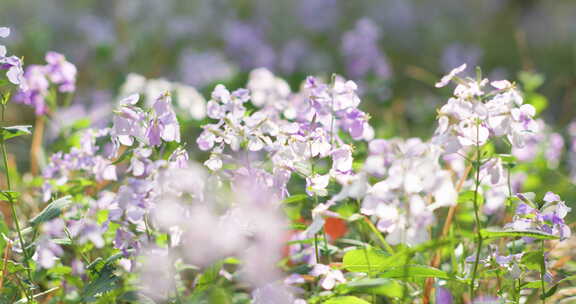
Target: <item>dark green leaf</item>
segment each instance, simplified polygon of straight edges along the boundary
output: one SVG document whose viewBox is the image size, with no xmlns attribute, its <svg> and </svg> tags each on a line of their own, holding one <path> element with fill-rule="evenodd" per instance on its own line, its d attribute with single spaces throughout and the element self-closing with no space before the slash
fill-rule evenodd
<svg viewBox="0 0 576 304">
<path fill-rule="evenodd" d="M 0 127 L 2 137 L 5 140 L 15 137 L 21 136 L 24 135 L 30 135 L 31 133 L 32 126 L 30 125 L 17 125 L 19 126 L 4 127 Z"/>
<path fill-rule="evenodd" d="M 118 282 L 120 278 L 116 276 L 113 272 L 113 267 L 107 266 L 102 269 L 98 274 L 96 278 L 89 283 L 89 284 L 85 286 L 81 293 L 81 298 L 83 302 L 92 302 L 97 300 L 99 295 L 110 291 L 116 288 Z"/>
<path fill-rule="evenodd" d="M 558 284 L 555 285 L 544 293 L 544 294 L 540 296 L 541 299 L 545 299 L 551 296 L 556 292 L 558 288 Z"/>
</svg>

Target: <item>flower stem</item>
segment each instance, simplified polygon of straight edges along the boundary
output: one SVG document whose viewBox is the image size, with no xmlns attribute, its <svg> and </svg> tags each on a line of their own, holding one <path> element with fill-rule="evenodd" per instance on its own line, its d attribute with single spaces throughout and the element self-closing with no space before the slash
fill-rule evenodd
<svg viewBox="0 0 576 304">
<path fill-rule="evenodd" d="M 28 278 L 31 284 L 33 282 L 29 264 L 29 258 L 24 241 L 21 230 L 15 207 L 15 202 L 11 195 L 9 195 L 9 202 L 13 219 L 19 240 L 20 244 L 24 257 L 24 262 Z M 6 147 L 4 138 L 0 136 L 0 146 L 2 151 L 3 157 L 4 171 L 6 177 L 6 181 L 8 192 L 12 190 L 9 171 L 7 155 Z M 27 291 L 25 296 L 31 301 L 30 296 Z"/>
<path fill-rule="evenodd" d="M 475 221 L 477 237 L 476 238 L 476 254 L 472 272 L 472 275 L 470 285 L 470 299 L 473 300 L 474 296 L 475 283 L 477 274 L 481 251 L 482 245 L 481 224 L 479 214 L 478 198 L 478 194 L 480 183 L 480 177 L 481 155 L 480 147 L 479 142 L 479 126 L 477 127 L 476 148 L 476 158 L 474 162 L 475 172 L 475 186 L 473 203 L 474 207 Z"/>
<path fill-rule="evenodd" d="M 545 287 L 545 275 L 546 271 L 544 249 L 544 240 L 541 240 L 540 244 L 541 246 L 542 261 L 541 262 L 541 280 L 542 298 L 542 303 L 544 304 L 546 303 L 545 296 L 546 292 Z"/>
</svg>

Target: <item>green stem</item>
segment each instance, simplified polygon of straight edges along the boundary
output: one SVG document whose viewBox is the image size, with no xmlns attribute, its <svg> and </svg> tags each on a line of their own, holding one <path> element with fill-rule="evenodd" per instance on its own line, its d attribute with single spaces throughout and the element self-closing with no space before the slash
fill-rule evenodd
<svg viewBox="0 0 576 304">
<path fill-rule="evenodd" d="M 544 240 L 541 240 L 540 245 L 541 243 L 541 252 L 542 256 L 541 267 L 541 279 L 542 299 L 542 303 L 544 304 L 546 303 L 545 296 L 546 291 L 545 288 L 545 275 L 546 271 L 544 249 Z"/>
<path fill-rule="evenodd" d="M 21 230 L 15 207 L 15 203 L 11 196 L 10 197 L 9 202 L 11 210 L 12 215 L 22 251 L 24 256 L 24 262 L 28 278 L 31 284 L 33 282 L 29 264 L 29 258 L 24 241 Z M 0 139 L 0 145 L 2 150 L 4 167 L 8 191 L 12 191 L 8 163 L 6 147 L 4 138 L 2 136 Z M 30 296 L 28 292 L 26 292 L 26 295 L 29 300 L 31 300 Z"/>
<path fill-rule="evenodd" d="M 480 177 L 481 155 L 480 146 L 478 141 L 479 137 L 479 126 L 477 127 L 476 148 L 476 158 L 474 162 L 474 166 L 476 171 L 475 178 L 475 185 L 473 205 L 474 205 L 475 222 L 477 235 L 476 240 L 476 247 L 477 247 L 475 259 L 473 267 L 471 280 L 470 285 L 470 299 L 473 300 L 474 296 L 475 283 L 477 274 L 481 251 L 482 245 L 481 224 L 479 215 L 478 196 L 478 192 L 480 184 Z"/>
<path fill-rule="evenodd" d="M 365 217 L 365 221 L 368 226 L 377 237 L 380 242 L 386 251 L 390 254 L 394 254 L 394 250 L 388 243 L 385 239 L 382 234 L 370 220 L 368 217 Z"/>
</svg>

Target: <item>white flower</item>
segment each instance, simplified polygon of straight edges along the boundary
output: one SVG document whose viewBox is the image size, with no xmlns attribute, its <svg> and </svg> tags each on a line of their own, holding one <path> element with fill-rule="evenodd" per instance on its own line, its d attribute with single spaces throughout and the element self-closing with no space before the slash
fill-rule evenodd
<svg viewBox="0 0 576 304">
<path fill-rule="evenodd" d="M 462 64 L 461 66 L 457 67 L 450 71 L 448 75 L 443 76 L 441 80 L 434 85 L 438 88 L 446 86 L 455 76 L 465 70 L 467 66 L 466 64 Z"/>
<path fill-rule="evenodd" d="M 346 279 L 344 277 L 343 273 L 339 270 L 332 269 L 330 266 L 321 264 L 316 264 L 310 273 L 312 275 L 317 277 L 321 276 L 322 278 L 319 283 L 322 288 L 327 290 L 331 290 L 335 287 L 336 283 L 346 283 Z"/>
<path fill-rule="evenodd" d="M 311 176 L 306 178 L 307 185 L 306 187 L 306 191 L 308 195 L 312 196 L 316 195 L 321 196 L 326 196 L 328 192 L 327 193 L 326 187 L 328 186 L 330 178 L 330 175 L 323 175 L 315 174 Z"/>
</svg>

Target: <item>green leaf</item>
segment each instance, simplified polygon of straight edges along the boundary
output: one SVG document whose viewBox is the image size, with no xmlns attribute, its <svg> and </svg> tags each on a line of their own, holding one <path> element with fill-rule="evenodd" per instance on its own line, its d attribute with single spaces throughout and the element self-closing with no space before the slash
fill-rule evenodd
<svg viewBox="0 0 576 304">
<path fill-rule="evenodd" d="M 541 252 L 537 251 L 532 251 L 534 252 L 528 252 L 523 255 L 521 259 L 522 264 L 526 267 L 531 270 L 538 271 L 540 271 L 542 260 L 542 256 Z"/>
<path fill-rule="evenodd" d="M 297 195 L 293 195 L 283 200 L 282 203 L 288 204 L 290 203 L 294 203 L 306 200 L 308 197 L 307 195 L 303 194 L 295 194 Z"/>
<path fill-rule="evenodd" d="M 544 82 L 544 78 L 542 74 L 535 73 L 526 71 L 523 71 L 519 72 L 518 77 L 523 86 L 526 91 L 533 91 L 540 87 Z"/>
<path fill-rule="evenodd" d="M 436 268 L 431 267 L 423 265 L 410 265 L 404 266 L 396 267 L 385 272 L 379 275 L 380 278 L 413 278 L 432 277 L 444 279 L 452 279 L 452 277 L 445 272 Z"/>
<path fill-rule="evenodd" d="M 393 298 L 396 297 L 401 297 L 403 293 L 403 288 L 401 284 L 397 281 L 389 279 L 381 278 L 365 278 L 359 280 L 350 282 L 346 284 L 342 284 L 338 286 L 338 290 L 342 290 L 344 292 L 348 292 L 352 291 L 361 293 L 382 295 Z"/>
<path fill-rule="evenodd" d="M 539 281 L 533 281 L 523 282 L 525 283 L 521 285 L 521 288 L 527 288 L 540 289 L 542 284 L 542 282 L 538 280 Z M 546 282 L 545 285 L 548 285 Z"/>
<path fill-rule="evenodd" d="M 0 200 L 3 200 L 11 202 L 15 201 L 21 194 L 19 192 L 13 191 L 0 191 Z"/>
<path fill-rule="evenodd" d="M 121 295 L 118 299 L 124 301 L 132 303 L 147 304 L 157 304 L 152 299 L 146 296 L 142 293 L 137 291 L 128 291 Z"/>
<path fill-rule="evenodd" d="M 370 304 L 370 303 L 364 300 L 354 296 L 340 296 L 342 297 L 338 297 L 332 298 L 324 302 L 324 304 Z"/>
<path fill-rule="evenodd" d="M 471 190 L 467 191 L 465 191 L 460 194 L 457 201 L 459 205 L 460 204 L 474 201 L 474 198 L 475 192 Z M 481 204 L 484 200 L 483 196 L 479 193 L 478 192 L 477 197 L 478 203 Z"/>
<path fill-rule="evenodd" d="M 214 284 L 220 277 L 219 273 L 223 265 L 223 261 L 219 261 L 210 266 L 202 273 L 198 279 L 198 283 L 197 283 L 196 287 L 198 290 L 202 290 L 206 289 Z"/>
<path fill-rule="evenodd" d="M 526 94 L 526 103 L 533 105 L 534 108 L 537 116 L 539 114 L 548 107 L 548 101 L 546 97 L 540 94 L 536 93 L 528 93 L 530 94 Z"/>
<path fill-rule="evenodd" d="M 68 266 L 60 265 L 52 267 L 48 271 L 48 273 L 54 275 L 62 275 L 69 274 L 72 272 L 72 268 Z"/>
<path fill-rule="evenodd" d="M 349 271 L 354 272 L 364 272 L 369 273 L 380 272 L 391 267 L 396 266 L 397 260 L 381 251 L 378 251 L 371 248 L 361 248 L 346 252 L 343 258 L 343 267 Z"/>
<path fill-rule="evenodd" d="M 553 295 L 557 290 L 558 289 L 558 285 L 556 284 L 548 290 L 542 295 L 540 297 L 541 299 L 545 299 Z"/>
<path fill-rule="evenodd" d="M 52 202 L 43 209 L 37 216 L 30 220 L 30 225 L 35 226 L 40 224 L 51 220 L 59 216 L 62 212 L 62 210 L 69 206 L 72 202 L 71 200 L 71 196 L 66 196 Z"/>
<path fill-rule="evenodd" d="M 110 291 L 118 287 L 118 281 L 121 279 L 113 273 L 113 267 L 108 265 L 101 270 L 96 278 L 87 285 L 84 288 L 81 293 L 81 300 L 84 302 L 92 302 L 97 300 L 99 295 Z"/>
<path fill-rule="evenodd" d="M 232 299 L 229 293 L 223 288 L 216 287 L 211 289 L 208 296 L 209 302 L 209 303 L 216 304 L 230 304 L 232 303 Z"/>
<path fill-rule="evenodd" d="M 576 275 L 571 275 L 573 276 L 569 276 L 562 279 L 557 282 L 556 284 L 562 284 L 560 283 L 571 281 L 576 280 Z"/>
<path fill-rule="evenodd" d="M 1 132 L 1 136 L 2 136 L 4 140 L 24 135 L 30 135 L 31 133 L 32 126 L 30 125 L 17 125 L 19 126 L 4 127 L 0 127 Z"/>
<path fill-rule="evenodd" d="M 559 237 L 554 235 L 543 232 L 536 230 L 511 230 L 489 229 L 483 229 L 481 232 L 482 237 L 485 239 L 497 238 L 510 237 L 528 237 L 536 239 L 546 240 L 555 239 L 559 239 Z"/>
</svg>

